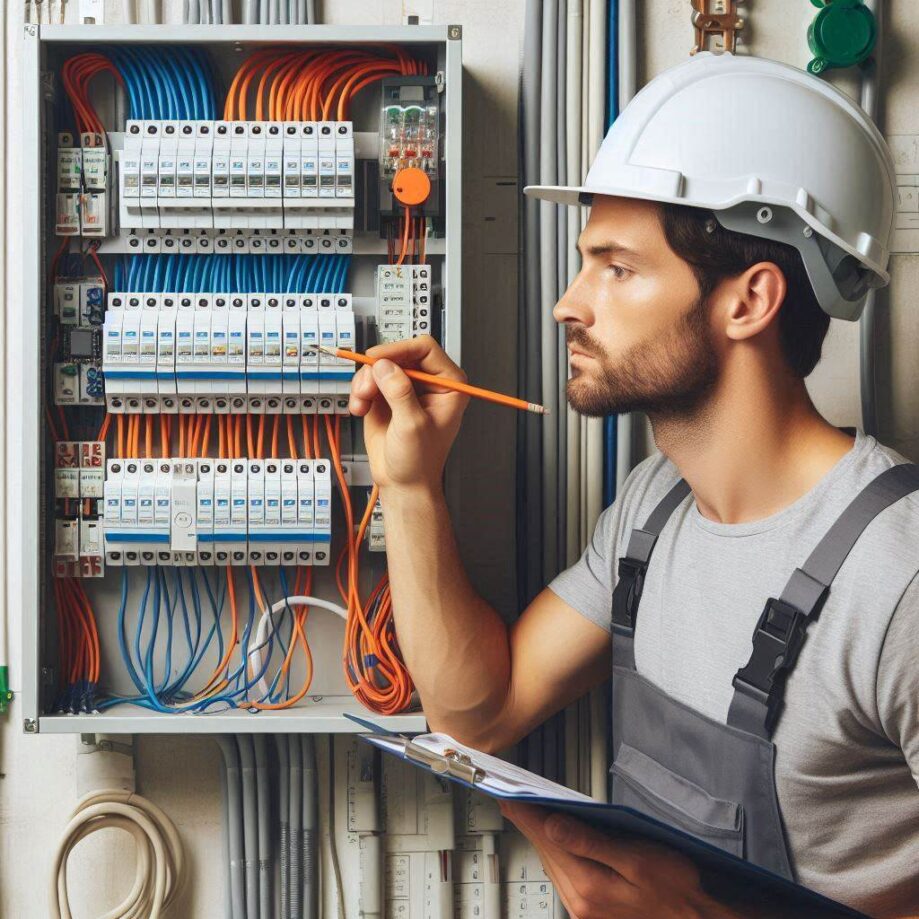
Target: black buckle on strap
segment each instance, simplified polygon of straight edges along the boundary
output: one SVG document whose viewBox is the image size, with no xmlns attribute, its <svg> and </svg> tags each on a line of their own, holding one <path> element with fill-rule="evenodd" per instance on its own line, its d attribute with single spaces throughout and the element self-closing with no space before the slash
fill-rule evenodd
<svg viewBox="0 0 919 919">
<path fill-rule="evenodd" d="M 766 603 L 753 636 L 753 651 L 747 665 L 739 670 L 732 681 L 735 688 L 766 705 L 772 715 L 781 698 L 780 688 L 787 673 L 793 666 L 802 647 L 808 623 L 808 617 L 795 607 L 779 599 L 770 598 Z"/>
<path fill-rule="evenodd" d="M 612 612 L 612 624 L 619 629 L 630 630 L 634 629 L 637 608 L 642 594 L 647 563 L 626 557 L 619 558 L 618 569 L 619 580 L 613 593 Z"/>
</svg>

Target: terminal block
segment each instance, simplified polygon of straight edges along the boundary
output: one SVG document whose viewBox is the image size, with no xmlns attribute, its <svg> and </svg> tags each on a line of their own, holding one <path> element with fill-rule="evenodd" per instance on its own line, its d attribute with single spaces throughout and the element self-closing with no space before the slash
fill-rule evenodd
<svg viewBox="0 0 919 919">
<path fill-rule="evenodd" d="M 432 333 L 432 309 L 431 270 L 429 265 L 386 265 L 378 265 L 376 281 L 376 316 L 378 342 L 387 343 Z"/>
</svg>

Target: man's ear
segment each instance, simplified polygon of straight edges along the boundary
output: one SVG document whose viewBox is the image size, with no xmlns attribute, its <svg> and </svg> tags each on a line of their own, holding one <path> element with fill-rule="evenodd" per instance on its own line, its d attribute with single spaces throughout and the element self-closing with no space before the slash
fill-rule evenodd
<svg viewBox="0 0 919 919">
<path fill-rule="evenodd" d="M 772 262 L 760 262 L 751 266 L 739 275 L 726 281 L 723 293 L 728 296 L 728 305 L 725 317 L 725 333 L 729 339 L 740 341 L 751 338 L 760 333 L 776 320 L 787 290 L 786 278 L 780 268 Z"/>
</svg>

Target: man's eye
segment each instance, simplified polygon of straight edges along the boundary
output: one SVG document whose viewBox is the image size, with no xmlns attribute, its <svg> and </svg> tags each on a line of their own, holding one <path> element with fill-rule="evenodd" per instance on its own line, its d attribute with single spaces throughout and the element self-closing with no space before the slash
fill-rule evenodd
<svg viewBox="0 0 919 919">
<path fill-rule="evenodd" d="M 621 266 L 617 265 L 609 265 L 609 269 L 614 275 L 618 279 L 623 279 L 628 276 L 631 272 L 627 269 Z"/>
</svg>

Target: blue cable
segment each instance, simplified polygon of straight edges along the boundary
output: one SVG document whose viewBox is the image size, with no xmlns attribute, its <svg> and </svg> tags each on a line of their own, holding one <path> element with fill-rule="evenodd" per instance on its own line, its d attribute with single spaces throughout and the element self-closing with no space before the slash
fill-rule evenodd
<svg viewBox="0 0 919 919">
<path fill-rule="evenodd" d="M 126 566 L 122 571 L 121 599 L 118 616 L 118 629 L 119 647 L 123 661 L 130 677 L 138 691 L 143 692 L 143 684 L 133 664 L 127 644 L 125 613 L 127 605 L 129 584 L 128 570 Z"/>
<path fill-rule="evenodd" d="M 194 97 L 194 88 L 188 79 L 188 74 L 180 68 L 169 48 L 163 50 L 162 56 L 163 68 L 171 77 L 172 83 L 182 103 L 178 105 L 178 118 L 185 119 L 198 119 L 198 112 L 197 101 Z M 192 96 L 188 95 L 191 90 Z"/>
<path fill-rule="evenodd" d="M 618 114 L 618 0 L 608 0 L 608 46 L 607 69 L 607 97 L 606 102 L 607 126 L 611 125 Z M 615 500 L 616 491 L 618 439 L 617 432 L 617 414 L 604 417 L 603 422 L 604 448 L 603 471 L 603 506 L 609 506 Z"/>
</svg>

